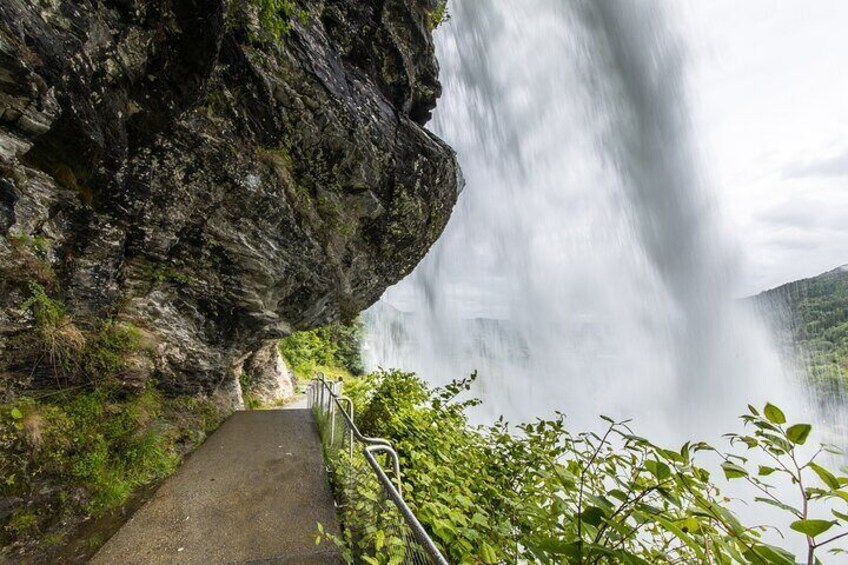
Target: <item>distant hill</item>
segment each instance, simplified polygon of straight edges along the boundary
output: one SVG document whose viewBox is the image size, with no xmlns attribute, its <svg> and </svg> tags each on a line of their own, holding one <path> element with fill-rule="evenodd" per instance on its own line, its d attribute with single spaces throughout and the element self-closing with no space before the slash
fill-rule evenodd
<svg viewBox="0 0 848 565">
<path fill-rule="evenodd" d="M 848 384 L 848 265 L 844 265 L 833 270 L 814 277 L 793 282 L 762 293 L 752 298 L 756 306 L 772 324 L 775 333 L 785 352 L 791 353 L 794 360 L 811 378 L 823 384 L 841 381 Z"/>
</svg>

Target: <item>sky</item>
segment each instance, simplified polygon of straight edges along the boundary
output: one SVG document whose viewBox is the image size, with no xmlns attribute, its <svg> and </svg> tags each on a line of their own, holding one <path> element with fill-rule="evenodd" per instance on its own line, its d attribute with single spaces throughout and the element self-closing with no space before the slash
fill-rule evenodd
<svg viewBox="0 0 848 565">
<path fill-rule="evenodd" d="M 841 0 L 816 1 L 778 0 L 685 0 L 680 11 L 682 31 L 690 50 L 690 103 L 693 114 L 693 132 L 701 152 L 703 170 L 718 199 L 725 220 L 739 247 L 740 294 L 747 295 L 848 264 L 848 30 L 848 2 Z"/>
</svg>

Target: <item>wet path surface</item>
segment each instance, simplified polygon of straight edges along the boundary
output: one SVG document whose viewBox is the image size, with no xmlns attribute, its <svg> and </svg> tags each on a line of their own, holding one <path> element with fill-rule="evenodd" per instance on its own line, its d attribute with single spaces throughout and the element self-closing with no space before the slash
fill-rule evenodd
<svg viewBox="0 0 848 565">
<path fill-rule="evenodd" d="M 94 557 L 92 564 L 113 564 L 203 563 L 208 565 L 231 563 L 330 564 L 343 563 L 335 548 L 327 542 L 315 546 L 318 521 L 333 533 L 339 533 L 334 505 L 325 469 L 317 427 L 311 412 L 297 402 L 282 410 L 237 412 L 214 433 Z"/>
</svg>

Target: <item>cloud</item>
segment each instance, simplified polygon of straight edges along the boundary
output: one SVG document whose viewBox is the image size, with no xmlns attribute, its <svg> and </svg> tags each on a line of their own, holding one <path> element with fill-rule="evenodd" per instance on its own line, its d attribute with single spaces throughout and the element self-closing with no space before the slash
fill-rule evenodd
<svg viewBox="0 0 848 565">
<path fill-rule="evenodd" d="M 830 178 L 848 176 L 848 150 L 843 153 L 829 157 L 811 161 L 794 163 L 786 167 L 783 171 L 784 178 Z"/>
<path fill-rule="evenodd" d="M 848 232 L 848 191 L 833 188 L 816 190 L 813 186 L 802 190 L 794 190 L 784 196 L 780 201 L 762 208 L 755 216 L 759 233 L 769 233 L 777 230 L 794 229 L 803 231 L 830 232 Z"/>
</svg>

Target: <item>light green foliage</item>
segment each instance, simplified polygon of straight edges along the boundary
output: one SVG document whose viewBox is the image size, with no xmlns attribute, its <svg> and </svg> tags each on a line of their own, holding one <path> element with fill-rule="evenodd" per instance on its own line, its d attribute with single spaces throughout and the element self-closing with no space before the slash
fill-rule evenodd
<svg viewBox="0 0 848 565">
<path fill-rule="evenodd" d="M 312 378 L 314 372 L 322 371 L 329 377 L 339 378 L 346 374 L 359 375 L 364 371 L 360 353 L 362 329 L 362 322 L 357 320 L 349 324 L 332 324 L 313 330 L 297 332 L 281 340 L 279 346 L 281 353 L 300 380 L 307 381 Z"/>
<path fill-rule="evenodd" d="M 263 30 L 270 34 L 276 41 L 281 41 L 291 32 L 292 26 L 292 20 L 296 18 L 304 25 L 308 22 L 308 12 L 300 8 L 295 0 L 252 0 L 259 10 L 259 20 Z"/>
<path fill-rule="evenodd" d="M 675 450 L 664 449 L 635 434 L 627 423 L 603 417 L 604 429 L 597 433 L 572 433 L 565 427 L 564 416 L 511 428 L 503 420 L 490 427 L 471 427 L 464 412 L 477 401 L 457 399 L 470 388 L 474 376 L 433 391 L 414 375 L 395 371 L 361 377 L 357 385 L 369 387 L 353 394 L 361 430 L 365 435 L 388 438 L 400 454 L 405 497 L 452 563 L 476 563 L 665 564 L 678 563 L 795 564 L 796 557 L 763 541 L 764 526 L 746 526 L 736 517 L 707 471 L 695 461 L 699 454 L 718 458 L 727 479 L 747 481 L 762 495 L 746 503 L 773 505 L 793 514 L 792 531 L 783 532 L 784 536 L 801 535 L 809 541 L 808 554 L 797 558 L 797 562 L 816 564 L 815 552 L 842 550 L 834 545 L 848 533 L 848 477 L 834 473 L 812 459 L 800 459 L 799 447 L 807 442 L 811 431 L 807 424 L 787 424 L 787 416 L 777 407 L 769 404 L 763 414 L 754 409 L 742 418 L 750 434 L 729 434 L 730 452 L 702 443 L 688 443 Z M 359 551 L 381 564 L 378 546 L 392 530 L 382 526 L 368 531 L 363 522 L 375 518 L 362 509 L 341 515 L 346 530 L 366 533 L 355 536 L 346 533 L 345 547 L 363 562 L 369 562 Z M 798 487 L 798 500 L 779 500 L 769 481 L 784 474 Z M 820 519 L 826 508 L 814 509 L 816 504 L 833 506 L 832 518 Z M 346 462 L 337 459 L 334 467 L 343 470 Z M 766 459 L 770 466 L 752 464 Z"/>
<path fill-rule="evenodd" d="M 187 447 L 202 440 L 221 421 L 221 415 L 211 402 L 196 398 L 166 399 L 153 388 L 128 396 L 99 389 L 91 392 L 54 394 L 41 400 L 21 398 L 8 405 L 0 406 L 0 467 L 4 478 L 0 491 L 5 498 L 26 500 L 26 504 L 0 525 L 0 537 L 4 544 L 25 542 L 29 537 L 46 535 L 61 536 L 61 532 L 50 530 L 69 516 L 88 515 L 97 516 L 124 503 L 141 486 L 163 478 L 173 472 Z"/>
<path fill-rule="evenodd" d="M 347 563 L 367 563 L 371 565 L 398 565 L 403 562 L 404 541 L 399 533 L 403 527 L 402 518 L 393 506 L 386 504 L 381 484 L 373 473 L 361 450 L 357 449 L 350 451 L 330 442 L 331 432 L 329 419 L 322 412 L 317 415 L 325 458 L 331 469 L 331 481 L 338 504 L 339 518 L 345 526 L 342 536 L 338 537 L 328 532 L 319 523 L 316 545 L 328 540 L 340 548 Z M 373 390 L 369 376 L 357 377 L 348 375 L 344 381 L 345 394 L 351 397 L 357 405 L 362 406 L 366 398 L 363 394 Z M 345 431 L 339 418 L 334 421 L 337 427 L 334 437 L 338 440 Z M 383 455 L 377 454 L 377 459 L 382 459 Z"/>
<path fill-rule="evenodd" d="M 429 25 L 431 30 L 435 30 L 440 25 L 446 22 L 451 18 L 447 8 L 448 0 L 438 0 L 434 9 L 429 12 Z"/>
<path fill-rule="evenodd" d="M 22 305 L 24 309 L 31 309 L 36 325 L 40 328 L 55 328 L 65 321 L 65 308 L 62 303 L 49 297 L 44 287 L 40 284 L 34 282 L 30 284 L 31 297 Z"/>
<path fill-rule="evenodd" d="M 31 297 L 22 303 L 22 308 L 31 312 L 35 327 L 29 332 L 17 336 L 17 349 L 32 363 L 32 373 L 41 368 L 48 369 L 54 379 L 58 382 L 69 382 L 76 374 L 85 350 L 85 336 L 70 319 L 62 302 L 49 296 L 44 287 L 39 283 L 31 282 L 29 286 Z"/>
<path fill-rule="evenodd" d="M 185 285 L 193 282 L 193 279 L 189 276 L 171 267 L 165 266 L 161 266 L 151 270 L 151 278 L 159 282 L 166 282 L 177 283 Z"/>
</svg>

